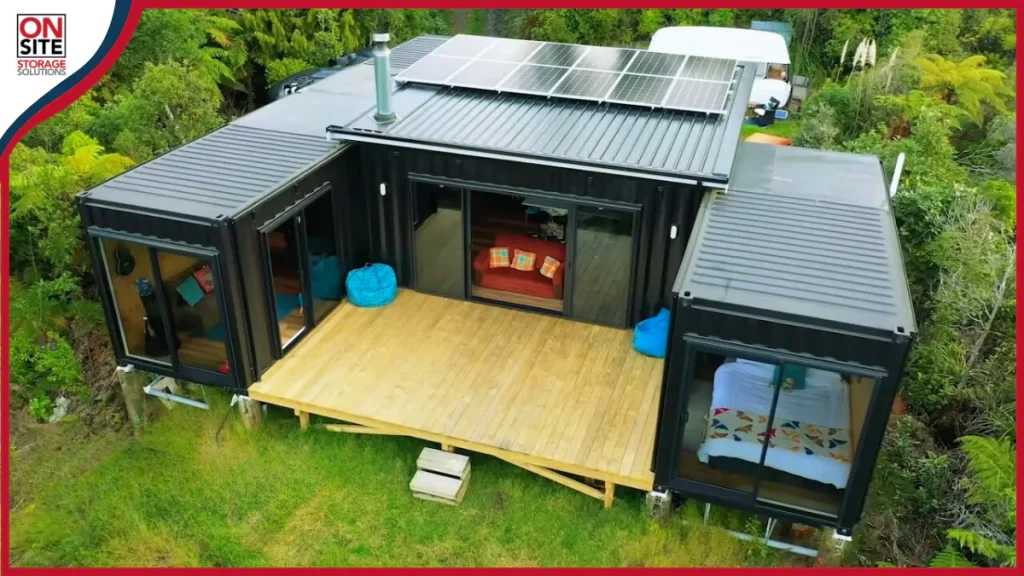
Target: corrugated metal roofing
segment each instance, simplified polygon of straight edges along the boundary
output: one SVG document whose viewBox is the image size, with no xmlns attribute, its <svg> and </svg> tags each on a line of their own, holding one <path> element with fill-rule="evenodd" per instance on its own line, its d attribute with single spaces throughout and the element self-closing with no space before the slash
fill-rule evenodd
<svg viewBox="0 0 1024 576">
<path fill-rule="evenodd" d="M 391 50 L 390 58 L 392 75 L 397 74 L 398 70 L 405 69 L 413 64 L 449 39 L 450 37 L 446 36 L 430 35 L 423 35 L 407 41 Z M 373 67 L 373 59 L 369 59 L 362 64 Z"/>
<path fill-rule="evenodd" d="M 324 132 L 331 116 L 345 110 L 350 118 L 360 115 L 375 101 L 373 68 L 355 65 L 342 70 L 302 91 L 264 106 L 203 137 L 118 176 L 83 194 L 84 201 L 206 219 L 235 215 L 256 200 L 272 193 L 309 168 L 344 148 L 343 144 L 325 141 Z M 439 36 L 420 36 L 393 49 L 393 67 L 409 66 L 448 38 Z"/>
<path fill-rule="evenodd" d="M 898 237 L 887 194 L 883 206 L 877 203 L 877 189 L 884 190 L 884 179 L 877 158 L 772 146 L 773 163 L 756 167 L 746 157 L 766 158 L 760 144 L 742 144 L 736 162 L 754 173 L 744 173 L 749 185 L 731 186 L 727 193 L 715 193 L 705 198 L 690 250 L 682 265 L 675 290 L 702 302 L 716 302 L 888 331 L 902 330 L 907 334 L 917 332 Z M 861 168 L 858 179 L 821 178 L 821 172 L 831 166 L 841 175 L 841 164 Z M 817 157 L 820 169 L 806 174 L 797 169 L 804 161 Z M 757 183 L 756 174 L 762 174 L 762 184 Z M 787 162 L 791 154 L 798 162 Z M 865 189 L 863 182 L 873 182 Z"/>
<path fill-rule="evenodd" d="M 752 66 L 743 66 L 743 73 L 734 81 L 725 114 L 716 115 L 562 99 L 515 95 L 465 89 L 447 89 L 407 84 L 395 93 L 392 104 L 400 120 L 388 125 L 377 124 L 369 113 L 344 127 L 342 133 L 351 140 L 367 139 L 401 145 L 424 143 L 466 150 L 472 149 L 570 162 L 574 164 L 609 167 L 668 178 L 686 178 L 724 182 L 728 180 L 754 73 Z"/>
<path fill-rule="evenodd" d="M 230 124 L 220 129 L 120 175 L 87 192 L 87 201 L 108 204 L 135 206 L 152 211 L 211 219 L 234 215 L 240 209 L 256 199 L 277 189 L 339 149 L 337 144 L 315 137 Z"/>
</svg>

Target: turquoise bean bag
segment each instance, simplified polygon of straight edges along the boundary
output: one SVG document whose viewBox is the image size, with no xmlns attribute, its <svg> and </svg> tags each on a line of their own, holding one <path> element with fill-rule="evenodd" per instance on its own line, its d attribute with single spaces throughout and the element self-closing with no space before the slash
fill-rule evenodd
<svg viewBox="0 0 1024 576">
<path fill-rule="evenodd" d="M 634 329 L 634 347 L 639 353 L 658 358 L 664 358 L 666 354 L 669 335 L 670 321 L 670 310 L 663 307 L 656 316 L 639 322 Z"/>
<path fill-rule="evenodd" d="M 362 307 L 379 307 L 390 303 L 397 295 L 397 282 L 395 274 L 392 268 L 385 264 L 369 264 L 364 267 L 351 270 L 347 276 L 345 285 L 348 298 L 354 305 Z"/>
</svg>

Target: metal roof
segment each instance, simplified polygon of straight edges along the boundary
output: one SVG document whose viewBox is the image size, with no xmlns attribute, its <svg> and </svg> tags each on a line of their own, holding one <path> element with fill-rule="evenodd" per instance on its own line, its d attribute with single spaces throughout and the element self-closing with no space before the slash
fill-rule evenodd
<svg viewBox="0 0 1024 576">
<path fill-rule="evenodd" d="M 675 292 L 703 303 L 718 303 L 865 328 L 914 334 L 916 328 L 899 241 L 880 163 L 876 157 L 743 142 L 737 152 L 737 176 L 726 191 L 706 195 L 676 282 Z"/>
<path fill-rule="evenodd" d="M 224 127 L 121 174 L 82 194 L 82 200 L 89 203 L 141 209 L 152 212 L 209 220 L 236 215 L 263 197 L 272 194 L 312 167 L 344 149 L 347 145 L 324 140 L 324 127 L 343 110 L 350 120 L 375 102 L 373 66 L 354 65 L 289 96 L 271 103 L 233 121 Z M 421 36 L 396 47 L 392 53 L 396 69 L 410 65 L 447 38 L 437 36 Z"/>
<path fill-rule="evenodd" d="M 390 59 L 392 75 L 396 75 L 401 70 L 410 66 L 448 40 L 450 36 L 428 35 L 422 35 L 407 41 L 391 50 Z M 372 58 L 362 63 L 372 68 L 373 62 Z"/>
<path fill-rule="evenodd" d="M 137 207 L 149 211 L 184 215 L 211 220 L 233 215 L 251 202 L 277 189 L 339 149 L 337 145 L 315 137 L 230 124 L 205 136 L 109 180 L 86 193 L 86 202 Z"/>
<path fill-rule="evenodd" d="M 394 94 L 392 105 L 400 120 L 390 124 L 377 124 L 371 110 L 347 125 L 337 122 L 342 139 L 421 148 L 435 147 L 464 154 L 497 155 L 520 161 L 554 162 L 580 169 L 611 169 L 662 180 L 727 182 L 731 173 L 734 154 L 755 73 L 751 65 L 741 65 L 742 71 L 732 85 L 726 113 L 720 115 L 633 107 L 623 105 L 506 94 L 496 92 L 406 84 Z"/>
</svg>

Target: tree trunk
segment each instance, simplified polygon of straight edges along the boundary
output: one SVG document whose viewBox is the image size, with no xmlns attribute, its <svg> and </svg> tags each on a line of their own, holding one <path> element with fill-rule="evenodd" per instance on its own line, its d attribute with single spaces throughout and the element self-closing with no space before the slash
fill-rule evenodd
<svg viewBox="0 0 1024 576">
<path fill-rule="evenodd" d="M 999 313 L 1006 295 L 1007 287 L 1015 269 L 1015 257 L 1016 245 L 1014 244 L 1008 255 L 1008 261 L 1001 281 L 998 287 L 992 310 L 986 322 L 985 327 L 978 339 L 971 348 L 963 375 L 958 383 L 958 388 L 962 388 L 965 384 L 967 378 L 978 359 L 994 323 Z"/>
<path fill-rule="evenodd" d="M 498 9 L 487 9 L 485 13 L 485 23 L 487 36 L 503 36 L 503 11 Z"/>
</svg>

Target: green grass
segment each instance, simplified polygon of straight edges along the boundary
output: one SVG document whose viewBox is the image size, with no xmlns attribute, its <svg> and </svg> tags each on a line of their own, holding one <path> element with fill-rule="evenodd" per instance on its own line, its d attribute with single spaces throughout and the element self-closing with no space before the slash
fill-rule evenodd
<svg viewBox="0 0 1024 576">
<path fill-rule="evenodd" d="M 763 133 L 775 136 L 790 138 L 794 138 L 799 130 L 799 122 L 793 118 L 785 120 L 777 121 L 772 125 L 765 127 L 761 127 L 744 123 L 741 128 L 741 139 L 745 139 L 749 136 L 755 133 Z"/>
<path fill-rule="evenodd" d="M 600 502 L 500 461 L 472 454 L 473 475 L 465 500 L 459 508 L 413 499 L 408 488 L 422 442 L 413 439 L 340 434 L 323 431 L 300 432 L 294 417 L 274 410 L 261 430 L 246 431 L 221 397 L 210 412 L 180 407 L 166 413 L 137 440 L 111 432 L 83 437 L 78 424 L 43 427 L 12 454 L 11 556 L 13 565 L 246 566 L 546 565 L 707 566 L 758 565 L 799 562 L 763 546 L 743 542 L 719 531 L 683 521 L 700 517 L 695 503 L 662 522 L 650 520 L 639 491 L 620 489 L 614 508 L 603 511 Z"/>
</svg>

